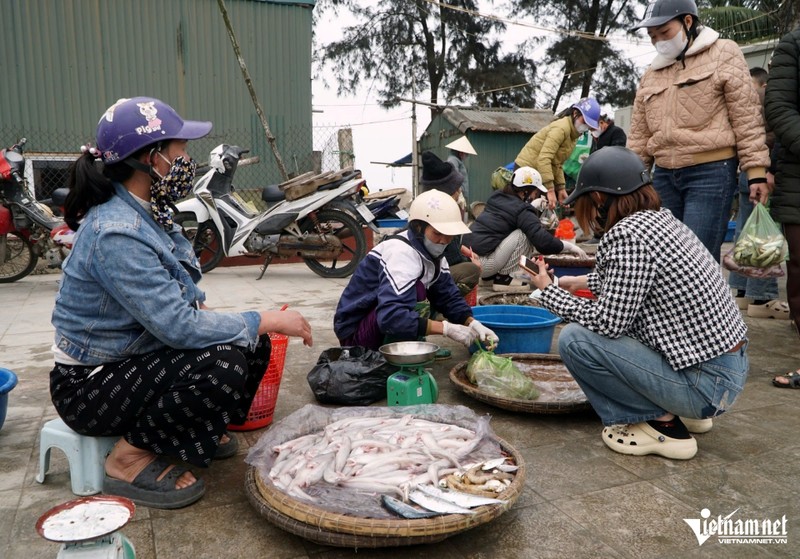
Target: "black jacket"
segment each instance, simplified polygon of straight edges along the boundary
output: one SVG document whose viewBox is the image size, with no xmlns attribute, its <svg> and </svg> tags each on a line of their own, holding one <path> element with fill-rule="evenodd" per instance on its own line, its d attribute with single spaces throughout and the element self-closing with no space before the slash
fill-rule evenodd
<svg viewBox="0 0 800 559">
<path fill-rule="evenodd" d="M 594 139 L 591 150 L 593 152 L 604 147 L 611 146 L 620 146 L 625 147 L 627 142 L 627 136 L 623 129 L 611 123 L 604 132 L 600 134 L 598 138 Z"/>
<path fill-rule="evenodd" d="M 771 214 L 776 221 L 789 224 L 800 224 L 800 27 L 783 37 L 775 49 L 771 64 L 765 98 L 765 113 L 769 126 L 775 134 L 776 149 L 775 166 L 775 189 L 771 197 Z"/>
<path fill-rule="evenodd" d="M 470 227 L 472 233 L 464 236 L 462 244 L 469 247 L 480 256 L 485 256 L 495 251 L 500 242 L 516 229 L 522 230 L 528 239 L 541 254 L 554 254 L 563 251 L 563 243 L 547 231 L 542 225 L 533 207 L 513 194 L 507 194 L 501 191 L 496 191 L 488 199 L 484 210 Z"/>
</svg>

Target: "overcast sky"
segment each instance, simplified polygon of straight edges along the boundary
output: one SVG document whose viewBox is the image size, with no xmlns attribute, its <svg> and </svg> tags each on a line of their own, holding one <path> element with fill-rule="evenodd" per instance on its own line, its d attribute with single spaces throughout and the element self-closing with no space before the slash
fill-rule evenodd
<svg viewBox="0 0 800 559">
<path fill-rule="evenodd" d="M 325 77 L 333 87 L 326 89 L 321 79 L 314 79 L 312 84 L 315 134 L 315 149 L 320 149 L 319 141 L 329 126 L 332 133 L 336 126 L 349 126 L 353 129 L 354 148 L 357 168 L 361 169 L 372 191 L 411 186 L 411 172 L 406 168 L 396 169 L 380 164 L 393 161 L 409 153 L 412 148 L 412 109 L 410 103 L 404 103 L 398 108 L 386 110 L 378 106 L 375 94 L 367 85 L 356 96 L 346 97 L 338 95 L 335 90 L 335 81 L 328 72 Z M 507 31 L 504 35 L 504 43 L 512 48 L 533 36 L 547 36 L 552 34 L 535 26 L 531 17 L 524 21 L 507 23 Z M 642 31 L 637 44 L 626 37 L 614 38 L 614 43 L 625 50 L 642 70 L 656 53 Z M 316 26 L 315 30 L 317 46 L 340 38 L 342 28 L 352 22 L 341 15 Z M 418 105 L 416 113 L 417 119 L 417 138 L 423 133 L 430 121 L 430 113 L 427 107 Z M 427 100 L 428 96 L 426 91 L 416 97 L 421 100 Z M 603 107 L 604 111 L 613 113 L 614 107 Z M 490 13 L 489 9 L 482 8 L 482 13 Z M 503 13 L 495 8 L 491 13 Z"/>
</svg>

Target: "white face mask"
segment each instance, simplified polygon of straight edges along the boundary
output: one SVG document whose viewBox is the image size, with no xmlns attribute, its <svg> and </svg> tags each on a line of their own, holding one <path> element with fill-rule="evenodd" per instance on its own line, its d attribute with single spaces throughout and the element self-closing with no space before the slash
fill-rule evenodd
<svg viewBox="0 0 800 559">
<path fill-rule="evenodd" d="M 577 123 L 577 119 L 573 121 L 574 126 L 579 133 L 579 134 L 583 134 L 589 130 L 589 126 L 584 122 Z"/>
<path fill-rule="evenodd" d="M 673 38 L 669 40 L 656 42 L 654 46 L 659 54 L 669 59 L 676 59 L 681 54 L 688 43 L 688 40 L 681 29 Z"/>
<path fill-rule="evenodd" d="M 423 238 L 423 243 L 426 249 L 432 257 L 437 258 L 441 257 L 445 250 L 447 246 L 446 244 L 441 244 L 435 243 L 426 237 Z"/>
<path fill-rule="evenodd" d="M 600 137 L 601 131 L 602 130 L 596 129 L 590 132 L 593 138 L 594 137 L 596 139 Z"/>
</svg>

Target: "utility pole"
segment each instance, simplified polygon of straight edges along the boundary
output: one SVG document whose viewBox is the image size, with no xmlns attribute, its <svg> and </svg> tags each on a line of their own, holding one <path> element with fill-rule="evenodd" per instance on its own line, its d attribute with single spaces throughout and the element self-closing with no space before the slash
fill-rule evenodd
<svg viewBox="0 0 800 559">
<path fill-rule="evenodd" d="M 269 125 L 258 98 L 243 57 L 228 14 L 224 0 L 217 0 L 235 54 L 244 78 L 245 83 L 247 87 L 259 118 L 264 129 L 267 140 L 271 148 L 279 170 L 284 180 L 289 178 L 288 173 L 276 144 L 276 140 L 271 131 Z"/>
</svg>

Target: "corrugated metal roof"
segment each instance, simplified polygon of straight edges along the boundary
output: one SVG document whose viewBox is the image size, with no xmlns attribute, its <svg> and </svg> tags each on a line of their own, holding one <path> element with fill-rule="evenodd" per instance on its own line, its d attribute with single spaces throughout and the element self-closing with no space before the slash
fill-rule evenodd
<svg viewBox="0 0 800 559">
<path fill-rule="evenodd" d="M 474 130 L 498 132 L 514 132 L 535 133 L 553 120 L 554 114 L 548 109 L 500 109 L 453 107 L 448 107 L 442 112 L 442 116 L 463 133 L 470 129 Z"/>
</svg>

